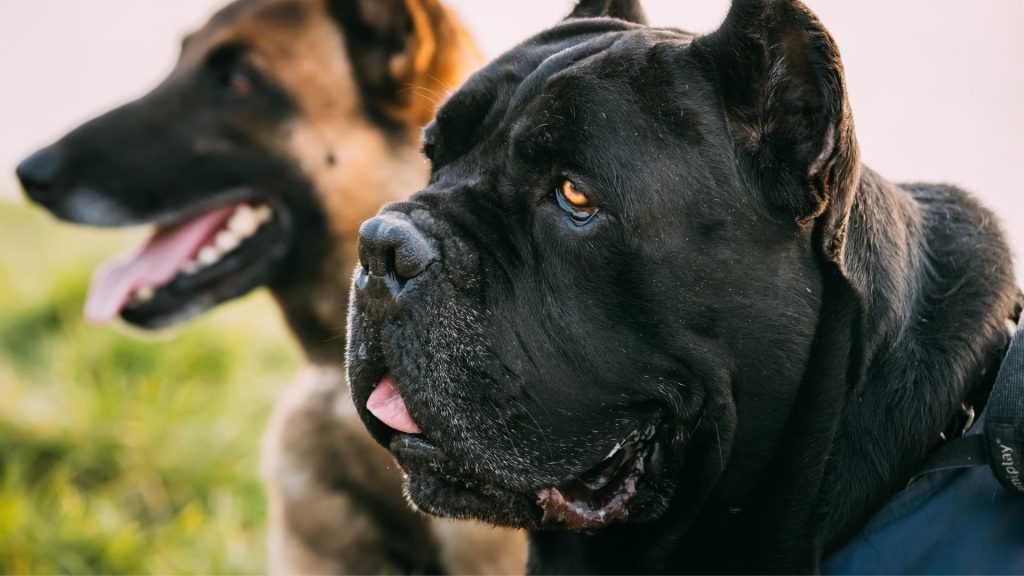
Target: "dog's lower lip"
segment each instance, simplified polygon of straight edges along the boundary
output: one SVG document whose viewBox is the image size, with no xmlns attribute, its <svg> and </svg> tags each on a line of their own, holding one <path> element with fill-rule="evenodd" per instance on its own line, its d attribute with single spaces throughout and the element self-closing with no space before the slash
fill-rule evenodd
<svg viewBox="0 0 1024 576">
<path fill-rule="evenodd" d="M 392 452 L 402 452 L 408 455 L 427 457 L 439 461 L 447 461 L 448 457 L 438 448 L 426 440 L 422 434 L 415 434 L 399 433 L 395 432 L 392 436 L 389 444 Z"/>
<path fill-rule="evenodd" d="M 387 443 L 389 449 L 395 457 L 398 464 L 406 473 L 420 473 L 426 470 L 437 473 L 455 466 L 447 454 L 437 446 L 426 439 L 423 434 L 414 434 L 392 431 L 390 438 Z"/>
</svg>

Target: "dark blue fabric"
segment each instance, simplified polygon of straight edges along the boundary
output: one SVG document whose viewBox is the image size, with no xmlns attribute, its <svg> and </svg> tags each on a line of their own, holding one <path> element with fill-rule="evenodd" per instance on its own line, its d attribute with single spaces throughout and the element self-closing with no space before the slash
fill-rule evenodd
<svg viewBox="0 0 1024 576">
<path fill-rule="evenodd" d="M 981 465 L 970 468 L 932 472 L 922 476 L 888 502 L 852 540 L 825 559 L 822 570 L 826 574 L 1024 574 L 1024 498 L 1012 480 L 1007 480 L 1008 489 L 1001 484 L 990 465 Z M 967 434 L 983 436 L 993 448 L 992 457 L 998 465 L 1008 450 L 1014 456 L 1024 441 L 1024 331 L 1024 323 L 1022 319 L 1000 370 L 987 408 Z M 1009 463 L 1020 468 L 1019 454 Z"/>
<path fill-rule="evenodd" d="M 1000 484 L 988 465 L 960 470 L 927 474 L 899 493 L 847 544 L 826 558 L 822 568 L 823 574 L 1024 574 L 1024 497 L 1011 493 Z M 982 428 L 976 423 L 975 430 Z"/>
</svg>

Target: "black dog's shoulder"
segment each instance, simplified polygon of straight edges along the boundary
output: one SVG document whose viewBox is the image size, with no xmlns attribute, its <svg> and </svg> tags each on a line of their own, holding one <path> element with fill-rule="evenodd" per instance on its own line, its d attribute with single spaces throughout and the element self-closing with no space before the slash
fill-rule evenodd
<svg viewBox="0 0 1024 576">
<path fill-rule="evenodd" d="M 1004 324 L 1019 304 L 1010 248 L 994 214 L 967 192 L 953 185 L 920 183 L 894 185 L 865 168 L 858 193 L 860 198 L 851 215 L 849 273 L 863 300 L 862 323 L 865 373 L 848 404 L 836 444 L 829 524 L 833 541 L 840 541 L 852 531 L 867 510 L 873 510 L 905 482 L 930 451 L 942 441 L 940 435 L 957 416 L 957 406 L 964 399 L 980 411 L 1009 340 Z"/>
<path fill-rule="evenodd" d="M 993 312 L 980 310 L 985 302 L 995 298 L 999 300 L 1014 292 L 1015 279 L 1010 248 L 997 216 L 968 192 L 956 186 L 945 184 L 911 183 L 902 186 L 920 206 L 927 236 L 929 272 L 929 291 L 926 300 L 930 310 L 937 314 L 951 303 L 955 307 L 974 307 L 980 309 L 967 317 Z M 1005 302 L 1000 302 L 996 310 L 1005 309 Z M 1006 317 L 993 319 L 1001 322 Z"/>
</svg>

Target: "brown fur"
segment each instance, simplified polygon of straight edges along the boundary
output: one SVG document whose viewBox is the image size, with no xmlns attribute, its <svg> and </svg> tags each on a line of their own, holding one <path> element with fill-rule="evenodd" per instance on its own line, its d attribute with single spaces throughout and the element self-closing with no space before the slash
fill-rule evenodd
<svg viewBox="0 0 1024 576">
<path fill-rule="evenodd" d="M 341 29 L 331 20 L 325 0 L 243 0 L 188 39 L 179 68 L 194 65 L 211 49 L 228 41 L 247 40 L 256 48 L 252 61 L 294 97 L 301 111 L 283 135 L 270 134 L 267 141 L 293 159 L 317 191 L 328 222 L 329 248 L 308 283 L 275 289 L 274 294 L 312 364 L 280 398 L 264 439 L 263 468 L 270 500 L 269 567 L 275 573 L 393 573 L 417 568 L 455 573 L 522 573 L 526 554 L 523 535 L 476 524 L 429 519 L 409 509 L 401 494 L 401 477 L 389 454 L 371 440 L 352 408 L 341 365 L 343 342 L 323 335 L 344 333 L 345 300 L 355 259 L 355 241 L 360 223 L 386 202 L 401 199 L 424 183 L 428 167 L 419 154 L 419 130 L 433 115 L 436 104 L 481 61 L 465 29 L 435 0 L 405 0 L 412 16 L 414 30 L 406 50 L 391 59 L 387 71 L 395 85 L 409 87 L 378 107 L 394 129 L 382 129 L 379 121 L 368 117 Z"/>
</svg>

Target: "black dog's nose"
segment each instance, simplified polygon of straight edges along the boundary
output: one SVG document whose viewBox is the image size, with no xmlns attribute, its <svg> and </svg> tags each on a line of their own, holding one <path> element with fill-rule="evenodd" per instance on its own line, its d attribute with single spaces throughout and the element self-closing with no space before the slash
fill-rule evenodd
<svg viewBox="0 0 1024 576">
<path fill-rule="evenodd" d="M 16 171 L 17 176 L 29 197 L 38 202 L 45 203 L 51 199 L 62 163 L 62 152 L 57 148 L 51 146 L 38 151 L 26 158 L 17 166 Z"/>
<path fill-rule="evenodd" d="M 366 276 L 356 286 L 361 289 L 380 285 L 387 290 L 372 290 L 374 296 L 395 298 L 404 288 L 407 281 L 419 275 L 433 262 L 437 259 L 437 252 L 432 242 L 403 214 L 392 212 L 386 212 L 363 223 L 360 229 L 359 250 L 359 257 Z"/>
</svg>

